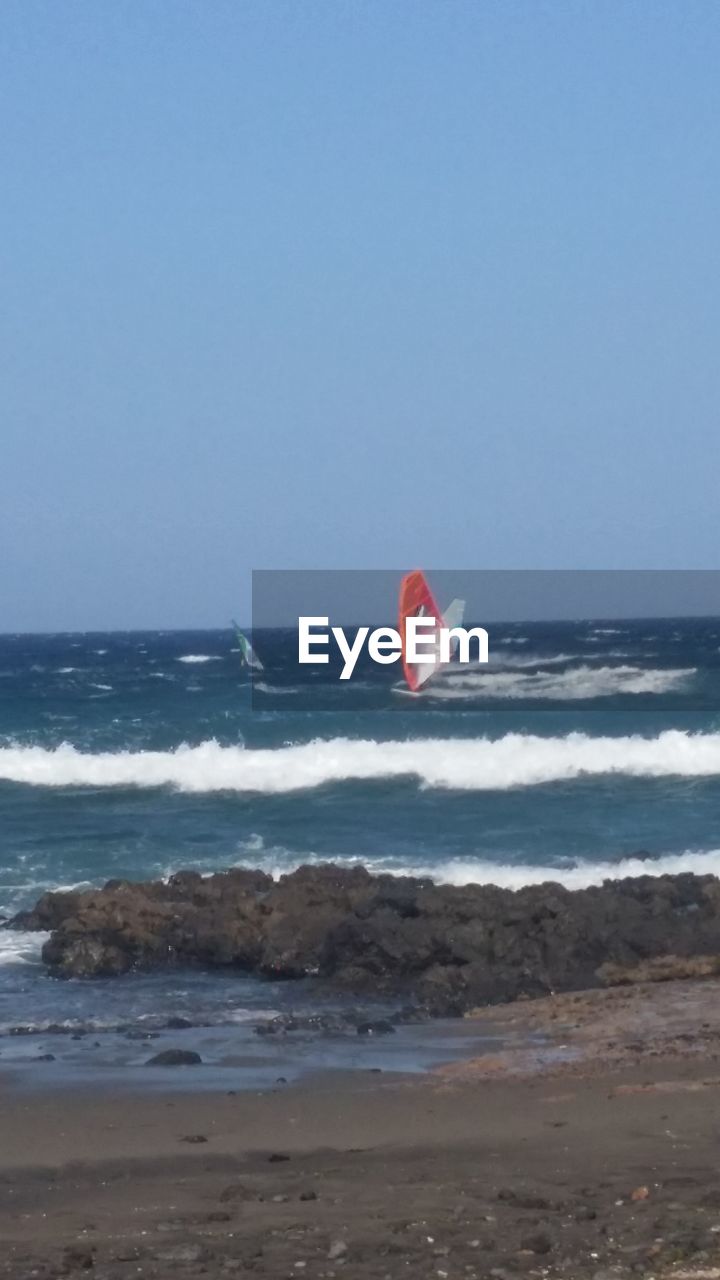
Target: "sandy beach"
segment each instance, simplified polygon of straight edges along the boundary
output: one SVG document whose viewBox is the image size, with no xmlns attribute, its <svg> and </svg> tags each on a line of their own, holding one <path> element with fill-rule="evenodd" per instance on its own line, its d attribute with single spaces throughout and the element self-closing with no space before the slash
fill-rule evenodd
<svg viewBox="0 0 720 1280">
<path fill-rule="evenodd" d="M 24 1091 L 6 1075 L 0 1101 L 1 1275 L 51 1277 L 88 1271 L 107 1280 L 202 1275 L 285 1277 L 428 1277 L 502 1280 L 515 1274 L 605 1280 L 626 1276 L 706 1280 L 720 1275 L 720 1194 L 716 1113 L 720 1076 L 720 982 L 713 980 L 660 982 L 518 1003 L 478 1014 L 502 1029 L 504 1049 L 414 1078 L 374 1072 L 324 1075 L 292 1088 L 279 1085 L 265 1092 L 129 1094 Z M 544 1050 L 531 1047 L 538 1029 L 548 1034 Z"/>
</svg>

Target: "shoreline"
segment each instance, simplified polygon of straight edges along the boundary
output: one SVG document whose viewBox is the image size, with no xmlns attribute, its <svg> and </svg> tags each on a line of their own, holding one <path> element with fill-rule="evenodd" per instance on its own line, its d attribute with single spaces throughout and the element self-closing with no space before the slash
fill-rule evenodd
<svg viewBox="0 0 720 1280">
<path fill-rule="evenodd" d="M 199 1274 L 275 1277 L 464 1277 L 563 1276 L 570 1280 L 614 1280 L 627 1276 L 703 1280 L 720 1274 L 720 1188 L 713 1109 L 720 1083 L 720 980 L 708 978 L 549 997 L 479 1012 L 468 1023 L 494 1018 L 506 1040 L 504 1056 L 492 1051 L 414 1078 L 348 1072 L 314 1076 L 300 1085 L 255 1092 L 128 1093 L 35 1091 L 30 1097 L 0 1082 L 0 1233 L 6 1245 L 0 1275 L 15 1278 L 90 1270 L 114 1280 Z M 542 1030 L 552 1048 L 571 1050 L 565 1061 L 527 1055 L 527 1033 Z"/>
</svg>

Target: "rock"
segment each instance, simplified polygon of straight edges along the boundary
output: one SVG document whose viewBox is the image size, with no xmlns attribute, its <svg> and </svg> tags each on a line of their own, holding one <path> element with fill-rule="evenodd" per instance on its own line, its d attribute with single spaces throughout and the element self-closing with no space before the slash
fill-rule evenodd
<svg viewBox="0 0 720 1280">
<path fill-rule="evenodd" d="M 553 1244 L 549 1235 L 543 1231 L 538 1232 L 524 1236 L 521 1240 L 521 1248 L 538 1255 L 544 1255 L 550 1252 L 553 1248 Z"/>
<path fill-rule="evenodd" d="M 228 1203 L 238 1200 L 243 1201 L 259 1199 L 257 1192 L 253 1189 L 248 1187 L 243 1184 L 238 1183 L 227 1186 L 219 1195 L 219 1199 L 221 1203 Z"/>
<path fill-rule="evenodd" d="M 94 1267 L 94 1248 L 80 1245 L 66 1246 L 63 1252 L 61 1267 L 65 1273 L 77 1270 L 88 1270 Z"/>
<path fill-rule="evenodd" d="M 642 1185 L 637 1187 L 631 1192 L 630 1197 L 631 1201 L 636 1202 L 647 1200 L 650 1194 L 649 1189 L 647 1186 Z"/>
<path fill-rule="evenodd" d="M 299 1196 L 299 1200 L 308 1202 L 317 1200 L 317 1193 L 312 1189 L 301 1192 Z"/>
<path fill-rule="evenodd" d="M 55 977 L 109 977 L 133 971 L 199 965 L 290 979 L 316 975 L 328 988 L 374 996 L 393 994 L 413 1001 L 410 1016 L 461 1013 L 474 1007 L 543 994 L 649 979 L 720 973 L 720 885 L 714 877 L 688 874 L 638 877 L 573 891 L 552 882 L 511 891 L 488 885 L 435 885 L 427 880 L 369 874 L 364 868 L 303 867 L 275 881 L 259 870 L 237 868 L 204 877 L 187 870 L 163 882 L 109 881 L 103 888 L 42 895 L 34 909 L 11 921 L 11 926 L 51 930 L 42 956 Z M 284 1034 L 311 1025 L 302 1019 L 289 1017 L 258 1029 L 258 1034 Z M 365 1016 L 357 1025 L 358 1034 L 388 1034 L 394 1022 Z M 350 1032 L 348 1017 L 325 1014 L 311 1029 Z M 184 1029 L 185 1019 L 170 1019 L 173 1029 Z"/>
<path fill-rule="evenodd" d="M 200 1134 L 183 1135 L 179 1140 L 187 1143 L 196 1145 L 199 1144 L 204 1144 L 208 1142 L 207 1136 Z"/>
<path fill-rule="evenodd" d="M 273 1153 L 268 1156 L 268 1161 L 271 1163 L 275 1163 L 286 1162 L 290 1160 L 290 1158 L 287 1154 L 279 1153 Z"/>
<path fill-rule="evenodd" d="M 648 982 L 662 982 L 680 979 L 715 977 L 720 973 L 720 955 L 705 955 L 687 956 L 667 955 L 644 960 L 634 965 L 604 964 L 598 970 L 598 975 L 604 984 L 609 986 L 626 985 Z"/>
<path fill-rule="evenodd" d="M 146 1065 L 154 1065 L 167 1067 L 197 1065 L 202 1063 L 202 1058 L 197 1052 L 179 1049 L 167 1049 L 157 1054 L 148 1060 Z"/>
<path fill-rule="evenodd" d="M 594 1221 L 597 1217 L 597 1211 L 591 1207 L 587 1206 L 580 1206 L 574 1214 L 576 1221 Z"/>
<path fill-rule="evenodd" d="M 331 1244 L 327 1254 L 329 1260 L 337 1260 L 345 1255 L 348 1247 L 346 1243 L 340 1239 Z"/>
<path fill-rule="evenodd" d="M 113 943 L 106 943 L 96 936 L 73 935 L 66 940 L 54 933 L 42 948 L 42 959 L 57 976 L 78 978 L 118 976 L 129 971 L 132 966 L 132 957 Z"/>
<path fill-rule="evenodd" d="M 520 1208 L 528 1210 L 538 1210 L 545 1211 L 552 1208 L 551 1202 L 544 1197 L 523 1192 L 518 1192 L 511 1188 L 501 1188 L 498 1192 L 498 1199 L 509 1203 Z"/>
</svg>

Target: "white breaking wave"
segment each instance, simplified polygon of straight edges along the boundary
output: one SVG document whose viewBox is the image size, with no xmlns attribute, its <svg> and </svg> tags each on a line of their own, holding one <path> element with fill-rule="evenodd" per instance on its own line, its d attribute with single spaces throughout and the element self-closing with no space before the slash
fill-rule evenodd
<svg viewBox="0 0 720 1280">
<path fill-rule="evenodd" d="M 720 849 L 706 852 L 688 851 L 652 859 L 630 857 L 617 861 L 592 862 L 581 860 L 575 866 L 559 868 L 548 865 L 520 865 L 498 864 L 483 860 L 461 859 L 425 866 L 408 868 L 402 874 L 431 877 L 435 882 L 462 886 L 472 884 L 491 884 L 501 888 L 517 889 L 550 881 L 562 884 L 569 889 L 581 889 L 601 884 L 605 881 L 646 876 L 676 875 L 689 872 L 699 875 L 720 875 Z"/>
<path fill-rule="evenodd" d="M 696 673 L 696 668 L 678 669 L 644 669 L 632 666 L 594 667 L 585 665 L 561 672 L 488 672 L 472 671 L 462 675 L 453 675 L 450 681 L 435 684 L 425 692 L 424 696 L 442 700 L 458 700 L 476 697 L 499 699 L 537 699 L 559 701 L 585 700 L 619 695 L 660 694 L 671 692 L 680 688 Z"/>
<path fill-rule="evenodd" d="M 296 851 L 273 845 L 266 847 L 261 836 L 253 836 L 241 844 L 242 856 L 233 862 L 234 866 L 260 868 L 277 880 L 301 866 L 331 863 L 348 868 L 364 866 L 373 874 L 388 874 L 431 879 L 434 883 L 460 886 L 487 885 L 514 890 L 550 882 L 558 883 L 571 890 L 583 889 L 601 884 L 607 880 L 685 874 L 720 876 L 720 848 L 707 851 L 690 850 L 649 858 L 631 856 L 615 861 L 578 859 L 573 865 L 555 866 L 551 864 L 505 863 L 472 856 L 442 860 L 412 862 L 396 856 L 355 856 Z M 42 945 L 51 936 L 48 932 L 0 931 L 0 964 L 39 963 Z M 76 888 L 91 888 L 89 881 L 76 886 L 66 885 L 50 886 L 56 893 Z M 163 878 L 167 879 L 179 869 L 174 863 L 162 871 Z M 214 868 L 203 873 L 213 875 Z"/>
<path fill-rule="evenodd" d="M 202 664 L 208 662 L 221 660 L 219 655 L 193 654 L 189 654 L 178 657 L 177 661 L 188 664 Z"/>
<path fill-rule="evenodd" d="M 37 963 L 40 958 L 40 952 L 43 944 L 49 937 L 50 933 L 20 931 L 16 930 L 0 930 L 0 965 L 24 963 Z"/>
<path fill-rule="evenodd" d="M 648 876 L 675 875 L 685 873 L 720 876 L 720 849 L 708 851 L 687 851 L 651 858 L 632 856 L 616 861 L 579 859 L 574 864 L 558 867 L 550 864 L 500 863 L 479 856 L 415 863 L 388 856 L 343 857 L 298 853 L 274 847 L 265 850 L 261 837 L 258 843 L 247 842 L 243 859 L 235 865 L 259 867 L 276 879 L 302 865 L 331 862 L 350 867 L 362 865 L 374 874 L 386 873 L 430 879 L 439 884 L 464 885 L 490 885 L 513 890 L 549 882 L 559 883 L 570 889 L 582 889 L 611 880 Z"/>
<path fill-rule="evenodd" d="M 222 746 L 212 739 L 197 746 L 182 745 L 171 751 L 83 753 L 67 743 L 51 750 L 36 746 L 8 746 L 0 749 L 0 780 L 45 787 L 169 787 L 192 793 L 228 791 L 279 794 L 347 781 L 415 777 L 422 787 L 481 791 L 540 785 L 559 781 L 613 774 L 641 778 L 720 776 L 720 733 L 694 733 L 669 729 L 656 736 L 593 737 L 580 732 L 554 738 L 512 733 L 498 739 L 423 739 L 379 742 L 371 739 L 336 738 L 271 749 L 247 749 L 241 746 Z"/>
</svg>

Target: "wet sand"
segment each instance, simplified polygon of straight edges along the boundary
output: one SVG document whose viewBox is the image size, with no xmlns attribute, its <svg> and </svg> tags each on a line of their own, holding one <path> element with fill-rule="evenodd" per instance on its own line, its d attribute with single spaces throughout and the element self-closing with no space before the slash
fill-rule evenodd
<svg viewBox="0 0 720 1280">
<path fill-rule="evenodd" d="M 135 1277 L 206 1276 L 487 1279 L 525 1275 L 600 1280 L 634 1276 L 702 1280 L 720 1276 L 720 982 L 714 979 L 650 984 L 517 1004 L 479 1014 L 504 1032 L 506 1048 L 414 1078 L 372 1073 L 334 1074 L 268 1092 L 140 1094 L 18 1092 L 7 1076 L 0 1087 L 0 1276 L 47 1278 L 84 1271 L 111 1280 Z M 549 1044 L 541 1051 L 529 1044 L 528 1034 L 547 1031 Z"/>
</svg>

